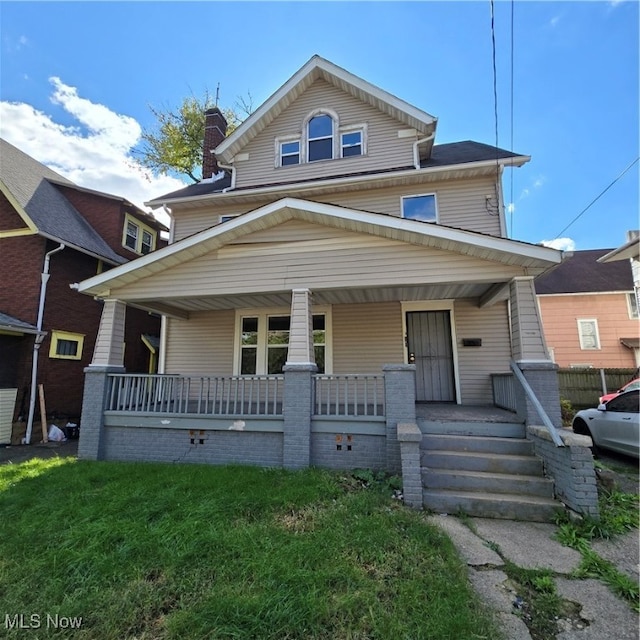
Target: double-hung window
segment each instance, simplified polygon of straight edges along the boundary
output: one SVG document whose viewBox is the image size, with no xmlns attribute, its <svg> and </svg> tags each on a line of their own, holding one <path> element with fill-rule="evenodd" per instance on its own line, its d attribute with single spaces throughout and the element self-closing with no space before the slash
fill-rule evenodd
<svg viewBox="0 0 640 640">
<path fill-rule="evenodd" d="M 276 313 L 272 314 L 263 312 L 253 314 L 241 315 L 239 319 L 240 331 L 238 362 L 237 370 L 240 375 L 248 375 L 281 374 L 287 361 L 291 319 L 289 315 Z M 326 354 L 327 344 L 326 313 L 313 314 L 313 336 L 315 360 L 319 373 L 324 373 L 326 369 Z"/>
<path fill-rule="evenodd" d="M 296 165 L 300 163 L 300 143 L 299 139 L 294 141 L 284 142 L 280 142 L 280 166 Z"/>
<path fill-rule="evenodd" d="M 334 124 L 331 116 L 325 114 L 321 114 L 314 117 L 308 122 L 307 129 L 308 134 L 307 138 L 308 142 L 307 159 L 310 162 L 333 158 L 333 128 Z"/>
<path fill-rule="evenodd" d="M 577 319 L 580 348 L 583 350 L 595 350 L 600 349 L 600 344 L 597 319 Z"/>
<path fill-rule="evenodd" d="M 138 219 L 126 213 L 122 244 L 123 242 L 123 246 L 136 253 L 144 255 L 149 253 L 155 249 L 157 237 L 157 231 L 146 225 Z"/>
<path fill-rule="evenodd" d="M 347 157 L 363 155 L 363 132 L 360 130 L 354 131 L 344 132 L 340 134 L 341 148 L 341 157 Z"/>
</svg>

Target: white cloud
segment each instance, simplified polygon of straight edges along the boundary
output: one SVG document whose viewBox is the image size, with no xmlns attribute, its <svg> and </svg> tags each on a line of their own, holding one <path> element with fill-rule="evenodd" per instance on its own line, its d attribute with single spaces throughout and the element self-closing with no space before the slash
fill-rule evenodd
<svg viewBox="0 0 640 640">
<path fill-rule="evenodd" d="M 16 102 L 0 102 L 1 134 L 3 138 L 29 155 L 81 186 L 123 197 L 141 207 L 143 202 L 185 186 L 180 180 L 167 176 L 154 176 L 138 164 L 132 154 L 132 148 L 140 141 L 141 127 L 136 120 L 128 116 L 116 113 L 103 105 L 97 104 L 79 96 L 76 88 L 66 85 L 58 78 L 49 78 L 54 88 L 50 101 L 60 106 L 76 120 L 74 126 L 64 126 L 54 121 L 50 115 L 36 109 L 29 104 Z M 158 216 L 165 224 L 168 219 Z"/>
<path fill-rule="evenodd" d="M 553 240 L 542 240 L 540 244 L 544 246 L 564 251 L 575 251 L 575 241 L 567 237 L 562 238 L 557 238 Z"/>
</svg>

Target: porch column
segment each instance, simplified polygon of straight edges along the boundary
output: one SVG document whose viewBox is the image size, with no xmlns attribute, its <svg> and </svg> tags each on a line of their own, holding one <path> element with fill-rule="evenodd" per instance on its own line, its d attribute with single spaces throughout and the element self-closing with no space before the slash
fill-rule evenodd
<svg viewBox="0 0 640 640">
<path fill-rule="evenodd" d="M 385 391 L 386 431 L 386 449 L 387 471 L 398 474 L 402 470 L 400 450 L 400 446 L 397 433 L 399 424 L 405 423 L 416 424 L 415 398 L 415 365 L 398 365 L 388 364 L 383 366 Z"/>
<path fill-rule="evenodd" d="M 283 467 L 292 469 L 308 467 L 310 463 L 311 445 L 311 417 L 313 410 L 313 375 L 317 372 L 313 343 L 312 305 L 311 294 L 308 289 L 292 290 L 291 316 L 288 355 L 284 369 L 284 403 L 283 410 L 284 418 Z"/>
<path fill-rule="evenodd" d="M 532 276 L 514 278 L 510 284 L 510 294 L 512 357 L 524 375 L 553 424 L 558 428 L 562 426 L 557 367 L 549 358 Z M 518 413 L 524 416 L 528 425 L 541 423 L 537 411 L 523 393 L 519 393 L 518 406 Z"/>
<path fill-rule="evenodd" d="M 85 370 L 85 380 L 78 451 L 79 459 L 99 460 L 103 457 L 102 445 L 105 408 L 109 373 L 123 373 L 125 370 L 123 365 L 126 305 L 118 300 L 109 299 L 104 301 L 103 309 L 94 351 L 92 363 Z"/>
</svg>

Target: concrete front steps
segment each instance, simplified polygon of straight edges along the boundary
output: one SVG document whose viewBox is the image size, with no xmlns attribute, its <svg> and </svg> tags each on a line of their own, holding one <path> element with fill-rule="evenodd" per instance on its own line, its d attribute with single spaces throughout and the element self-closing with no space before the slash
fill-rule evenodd
<svg viewBox="0 0 640 640">
<path fill-rule="evenodd" d="M 524 425 L 514 424 L 468 423 L 455 425 L 453 433 L 424 433 L 421 445 L 421 459 L 424 507 L 439 513 L 465 513 L 473 516 L 547 522 L 552 520 L 562 505 L 553 499 L 553 481 L 544 477 L 542 461 L 533 454 L 533 443 L 524 438 Z"/>
</svg>

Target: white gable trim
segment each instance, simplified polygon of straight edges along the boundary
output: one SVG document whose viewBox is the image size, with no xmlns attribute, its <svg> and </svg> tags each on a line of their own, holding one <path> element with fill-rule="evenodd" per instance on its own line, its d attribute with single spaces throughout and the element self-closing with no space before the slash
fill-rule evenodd
<svg viewBox="0 0 640 640">
<path fill-rule="evenodd" d="M 322 225 L 331 226 L 358 233 L 365 233 L 409 243 L 432 247 L 511 264 L 526 266 L 547 267 L 560 263 L 562 253 L 554 249 L 429 223 L 292 198 L 284 198 L 227 221 L 224 225 L 217 225 L 102 274 L 98 275 L 79 283 L 78 288 L 80 292 L 101 297 L 107 295 L 111 288 L 126 285 L 175 265 L 198 257 L 223 246 L 238 238 L 253 232 L 274 226 L 295 218 Z"/>
<path fill-rule="evenodd" d="M 226 163 L 232 162 L 233 157 L 284 110 L 295 98 L 318 78 L 322 78 L 341 88 L 347 88 L 363 99 L 367 99 L 384 107 L 390 115 L 401 118 L 408 125 L 423 133 L 429 133 L 434 129 L 437 121 L 435 117 L 419 109 L 317 55 L 315 55 L 240 125 L 235 131 L 218 145 L 214 151 L 218 159 Z"/>
</svg>

